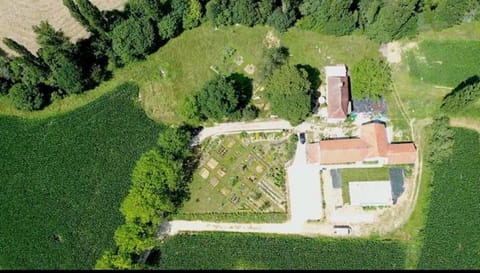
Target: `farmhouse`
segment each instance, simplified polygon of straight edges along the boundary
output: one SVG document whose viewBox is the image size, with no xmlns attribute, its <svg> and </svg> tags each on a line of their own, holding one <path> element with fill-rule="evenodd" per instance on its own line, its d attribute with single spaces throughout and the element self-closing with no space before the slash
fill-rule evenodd
<svg viewBox="0 0 480 273">
<path fill-rule="evenodd" d="M 323 69 L 325 69 L 327 88 L 326 98 L 327 100 L 327 122 L 336 122 L 343 121 L 351 111 L 351 107 L 349 87 L 349 80 L 347 72 L 347 69 L 345 65 L 337 65 L 335 66 L 327 66 Z"/>
<path fill-rule="evenodd" d="M 360 130 L 360 138 L 355 138 L 343 139 L 323 140 L 316 143 L 307 144 L 307 162 L 311 164 L 336 164 L 357 162 L 370 161 L 377 161 L 381 164 L 413 164 L 416 159 L 416 149 L 414 143 L 406 143 L 392 144 L 388 143 L 386 132 L 386 127 L 384 123 L 375 121 L 362 124 Z"/>
</svg>

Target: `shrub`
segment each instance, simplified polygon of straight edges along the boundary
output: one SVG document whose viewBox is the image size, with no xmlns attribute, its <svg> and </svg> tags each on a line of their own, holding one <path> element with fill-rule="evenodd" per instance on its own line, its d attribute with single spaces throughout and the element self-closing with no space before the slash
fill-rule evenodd
<svg viewBox="0 0 480 273">
<path fill-rule="evenodd" d="M 18 84 L 13 85 L 9 91 L 9 95 L 14 105 L 17 109 L 31 111 L 40 109 L 43 105 L 44 101 L 44 96 L 37 87 L 30 87 L 20 83 L 16 83 Z"/>
</svg>

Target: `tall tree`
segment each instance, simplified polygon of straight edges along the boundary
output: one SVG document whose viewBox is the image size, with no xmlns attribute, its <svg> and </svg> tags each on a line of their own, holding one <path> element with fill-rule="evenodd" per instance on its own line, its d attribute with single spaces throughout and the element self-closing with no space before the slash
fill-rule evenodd
<svg viewBox="0 0 480 273">
<path fill-rule="evenodd" d="M 65 36 L 63 32 L 59 30 L 59 31 L 55 30 L 47 21 L 41 21 L 38 26 L 32 26 L 33 30 L 36 35 L 36 40 L 38 44 L 41 48 L 52 47 L 63 54 L 68 56 L 72 56 L 74 54 L 75 46 L 69 39 L 69 38 Z"/>
<path fill-rule="evenodd" d="M 384 6 L 379 11 L 377 19 L 371 24 L 366 27 L 365 34 L 371 39 L 380 42 L 385 42 L 415 35 L 418 31 L 417 26 L 417 12 L 419 0 L 394 0 L 390 1 L 386 1 Z"/>
<path fill-rule="evenodd" d="M 18 83 L 13 85 L 9 91 L 9 95 L 13 103 L 16 108 L 22 110 L 31 111 L 40 109 L 43 105 L 44 101 L 44 96 L 36 86 L 31 87 L 22 83 Z"/>
<path fill-rule="evenodd" d="M 38 63 L 39 62 L 38 58 L 31 53 L 26 47 L 18 43 L 12 39 L 7 37 L 3 37 L 3 43 L 10 49 L 15 52 L 20 56 L 22 56 L 34 63 Z"/>
<path fill-rule="evenodd" d="M 336 35 L 344 35 L 349 34 L 354 30 L 356 21 L 352 9 L 354 0 L 345 0 L 341 1 L 333 0 L 325 0 L 321 1 L 313 0 L 306 0 L 299 8 L 301 13 L 304 17 L 297 22 L 298 26 L 305 29 L 314 30 L 322 33 Z"/>
<path fill-rule="evenodd" d="M 155 38 L 155 34 L 152 24 L 146 19 L 141 19 L 129 18 L 113 29 L 112 36 L 112 44 L 114 52 L 121 58 L 124 63 L 128 63 L 136 59 L 144 58 L 149 52 L 154 44 Z"/>
<path fill-rule="evenodd" d="M 95 29 L 91 26 L 89 22 L 83 15 L 80 11 L 77 5 L 74 1 L 75 0 L 63 0 L 63 2 L 64 6 L 68 9 L 72 17 L 75 19 L 90 32 L 95 32 Z"/>
<path fill-rule="evenodd" d="M 272 76 L 268 80 L 265 86 L 266 94 L 271 106 L 272 113 L 289 121 L 293 125 L 297 125 L 307 117 L 311 110 L 311 84 L 308 80 L 308 73 L 304 69 L 300 69 L 294 66 L 284 65 L 273 72 Z"/>
<path fill-rule="evenodd" d="M 255 1 L 245 0 L 238 0 L 233 2 L 232 9 L 232 18 L 235 23 L 241 24 L 247 26 L 252 26 L 256 24 L 258 20 L 257 9 L 257 4 Z"/>
<path fill-rule="evenodd" d="M 132 222 L 127 222 L 122 225 L 115 231 L 114 238 L 117 245 L 120 253 L 131 253 L 140 254 L 144 251 L 152 249 L 156 245 L 158 241 L 156 236 L 158 225 L 151 225 L 139 224 Z"/>
<path fill-rule="evenodd" d="M 88 22 L 92 29 L 95 29 L 98 33 L 103 34 L 107 33 L 109 30 L 109 26 L 101 11 L 93 4 L 88 0 L 76 0 L 76 2 L 78 9 L 83 16 Z"/>
<path fill-rule="evenodd" d="M 375 99 L 381 97 L 391 91 L 392 89 L 391 70 L 387 62 L 381 58 L 365 58 L 353 64 L 350 70 L 351 78 L 351 84 L 352 96 L 356 98 L 370 97 Z"/>
<path fill-rule="evenodd" d="M 126 5 L 125 9 L 128 14 L 136 18 L 147 18 L 157 23 L 159 22 L 164 14 L 164 9 L 162 1 L 158 0 L 129 0 Z"/>
<path fill-rule="evenodd" d="M 228 81 L 222 76 L 217 76 L 208 82 L 207 81 L 196 96 L 200 112 L 204 116 L 216 120 L 220 120 L 226 117 L 230 117 L 238 110 L 239 100 L 239 93 L 235 90 L 233 81 Z"/>
</svg>

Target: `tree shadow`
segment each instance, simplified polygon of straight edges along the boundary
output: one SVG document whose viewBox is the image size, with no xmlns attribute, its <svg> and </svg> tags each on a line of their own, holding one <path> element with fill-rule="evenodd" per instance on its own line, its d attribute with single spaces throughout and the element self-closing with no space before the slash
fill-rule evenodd
<svg viewBox="0 0 480 273">
<path fill-rule="evenodd" d="M 473 75 L 463 81 L 453 89 L 452 90 L 451 92 L 444 96 L 442 105 L 443 107 L 444 102 L 450 98 L 456 96 L 456 94 L 460 92 L 465 88 L 468 86 L 476 84 L 480 82 L 480 76 L 478 75 Z"/>
<path fill-rule="evenodd" d="M 237 105 L 237 110 L 239 110 L 243 109 L 247 106 L 251 99 L 253 94 L 253 80 L 240 73 L 234 73 L 226 77 L 227 81 L 232 81 L 233 83 L 234 88 L 237 93 L 239 100 L 238 107 Z"/>
</svg>

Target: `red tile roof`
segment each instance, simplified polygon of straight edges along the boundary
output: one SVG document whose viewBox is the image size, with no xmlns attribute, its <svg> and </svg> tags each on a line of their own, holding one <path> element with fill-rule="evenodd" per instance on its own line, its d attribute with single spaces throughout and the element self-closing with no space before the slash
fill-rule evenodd
<svg viewBox="0 0 480 273">
<path fill-rule="evenodd" d="M 328 90 L 327 101 L 328 118 L 340 119 L 344 119 L 348 116 L 349 94 L 349 88 L 348 77 L 327 77 L 327 86 Z"/>
<path fill-rule="evenodd" d="M 329 164 L 355 162 L 377 157 L 387 158 L 387 164 L 403 164 L 414 163 L 416 159 L 416 150 L 413 143 L 389 144 L 387 138 L 385 125 L 381 123 L 375 123 L 374 122 L 361 125 L 360 138 L 348 139 L 344 139 L 324 140 L 314 144 L 307 145 L 307 161 L 310 163 L 316 163 Z"/>
</svg>

